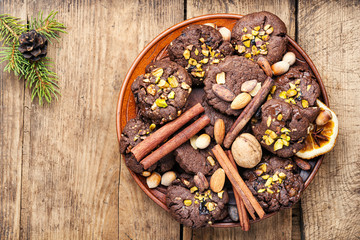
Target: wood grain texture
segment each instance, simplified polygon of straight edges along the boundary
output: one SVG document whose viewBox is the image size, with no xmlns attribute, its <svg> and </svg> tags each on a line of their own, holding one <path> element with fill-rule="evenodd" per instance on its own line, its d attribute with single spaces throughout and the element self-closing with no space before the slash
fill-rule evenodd
<svg viewBox="0 0 360 240">
<path fill-rule="evenodd" d="M 118 42 L 119 35 L 124 37 L 120 14 L 116 13 L 117 1 L 54 1 L 38 0 L 28 2 L 27 9 L 28 16 L 34 15 L 42 9 L 46 15 L 53 9 L 60 11 L 57 18 L 67 26 L 69 34 L 63 34 L 61 41 L 50 48 L 49 56 L 54 59 L 59 78 L 62 95 L 58 101 L 50 105 L 40 106 L 36 103 L 31 103 L 27 92 L 25 107 L 27 111 L 25 118 L 25 127 L 27 131 L 24 138 L 24 147 L 26 154 L 23 165 L 23 181 L 21 223 L 21 238 L 28 239 L 118 239 L 118 194 L 120 158 L 115 129 L 115 107 L 121 81 L 119 64 L 121 57 L 116 49 L 120 49 Z"/>
<path fill-rule="evenodd" d="M 17 239 L 20 235 L 20 215 L 22 167 L 23 126 L 24 116 L 24 90 L 25 84 L 23 80 L 19 80 L 13 73 L 8 73 L 0 70 L 0 239 Z M 17 7 L 27 5 L 23 0 L 18 1 L 0 1 L 0 14 L 6 13 L 26 19 L 26 9 Z M 5 63 L 1 63 L 0 69 L 5 68 Z"/>
<path fill-rule="evenodd" d="M 193 17 L 209 13 L 235 13 L 244 15 L 253 12 L 264 10 L 272 12 L 280 17 L 285 23 L 288 29 L 288 35 L 295 38 L 295 6 L 293 1 L 229 1 L 213 0 L 209 1 L 201 0 L 187 0 L 187 18 Z M 292 219 L 291 209 L 289 210 L 282 211 L 275 216 L 258 223 L 251 225 L 251 230 L 248 232 L 243 232 L 241 228 L 225 229 L 211 229 L 193 230 L 193 240 L 208 239 L 287 239 L 291 239 L 292 227 L 291 229 Z"/>
<path fill-rule="evenodd" d="M 351 1 L 342 0 L 338 1 L 307 1 L 299 0 L 298 37 L 300 44 L 312 59 L 321 74 L 329 96 L 331 108 L 337 113 L 339 120 L 339 134 L 336 146 L 325 158 L 319 172 L 312 183 L 302 197 L 302 205 L 305 239 L 360 239 L 360 216 L 359 212 L 360 198 L 360 145 L 359 138 L 360 126 L 358 122 L 360 111 L 358 106 L 360 87 L 359 83 L 360 71 L 360 50 L 357 38 L 353 37 L 360 20 L 360 2 L 355 0 Z"/>
<path fill-rule="evenodd" d="M 279 16 L 285 23 L 287 27 L 288 31 L 288 35 L 293 38 L 295 37 L 295 1 L 287 0 L 268 0 L 270 1 L 262 0 L 248 0 L 240 1 L 224 0 L 187 0 L 187 18 L 191 18 L 197 16 L 214 13 L 232 13 L 245 15 L 246 14 L 259 11 L 268 11 L 273 13 Z"/>
<path fill-rule="evenodd" d="M 153 202 L 140 188 L 134 181 L 122 158 L 121 165 L 119 197 L 120 195 L 119 210 L 120 217 L 119 220 L 120 239 L 180 239 L 180 225 L 165 211 Z M 132 62 L 144 47 L 148 43 L 161 32 L 167 28 L 183 20 L 184 16 L 183 2 L 174 0 L 168 1 L 165 0 L 155 1 L 146 0 L 137 2 L 129 0 L 123 2 L 119 8 L 124 12 L 119 27 L 126 27 L 126 35 L 119 39 L 119 46 L 126 46 L 125 56 L 122 58 L 123 62 L 120 74 L 122 75 L 117 81 L 121 82 L 130 66 Z"/>
<path fill-rule="evenodd" d="M 287 209 L 279 212 L 279 213 L 272 217 L 261 221 L 260 223 L 251 224 L 251 229 L 247 232 L 242 231 L 240 227 L 232 228 L 206 228 L 195 230 L 193 230 L 192 240 L 215 240 L 220 239 L 224 240 L 231 239 L 252 239 L 256 240 L 273 239 L 277 239 L 286 240 L 291 239 L 291 226 L 292 222 L 291 213 L 291 209 Z"/>
</svg>

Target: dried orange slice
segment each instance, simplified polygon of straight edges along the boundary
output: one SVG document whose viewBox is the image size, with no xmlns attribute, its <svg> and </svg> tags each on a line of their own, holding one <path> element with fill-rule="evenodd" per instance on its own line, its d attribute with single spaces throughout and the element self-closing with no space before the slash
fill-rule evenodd
<svg viewBox="0 0 360 240">
<path fill-rule="evenodd" d="M 329 114 L 327 116 L 331 118 L 330 120 L 326 119 L 326 124 L 322 126 L 314 123 L 310 128 L 310 131 L 305 141 L 306 144 L 305 147 L 295 154 L 296 156 L 304 159 L 311 159 L 324 154 L 330 151 L 335 145 L 338 134 L 338 120 L 336 114 L 323 103 L 317 99 L 316 103 L 321 110 L 321 114 L 324 115 Z M 321 124 L 323 119 L 318 118 L 316 122 Z"/>
</svg>

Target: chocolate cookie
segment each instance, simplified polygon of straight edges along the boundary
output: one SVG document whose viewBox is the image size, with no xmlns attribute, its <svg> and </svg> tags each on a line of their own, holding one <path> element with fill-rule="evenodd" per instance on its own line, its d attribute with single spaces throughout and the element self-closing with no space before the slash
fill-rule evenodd
<svg viewBox="0 0 360 240">
<path fill-rule="evenodd" d="M 187 173 L 194 174 L 200 172 L 204 174 L 204 175 L 208 175 L 212 174 L 215 170 L 219 168 L 219 165 L 215 158 L 212 154 L 211 149 L 214 145 L 212 143 L 208 148 L 204 149 L 195 149 L 191 146 L 190 141 L 183 144 L 174 151 L 175 159 L 183 170 Z"/>
<path fill-rule="evenodd" d="M 281 157 L 291 157 L 298 151 L 302 149 L 305 145 L 304 141 L 307 135 L 307 131 L 310 123 L 307 117 L 302 114 L 301 110 L 298 106 L 290 104 L 278 99 L 271 99 L 264 104 L 261 108 L 261 114 L 257 120 L 253 118 L 252 124 L 252 128 L 254 135 L 264 148 Z"/>
<path fill-rule="evenodd" d="M 265 57 L 271 65 L 280 60 L 286 51 L 287 38 L 286 37 L 287 30 L 283 21 L 275 15 L 269 12 L 264 11 L 262 12 L 258 12 L 246 15 L 238 20 L 232 30 L 231 42 L 233 45 L 237 53 L 248 58 L 256 61 L 261 56 Z"/>
<path fill-rule="evenodd" d="M 242 109 L 231 109 L 231 101 L 239 94 L 242 93 L 242 84 L 249 81 L 260 83 L 263 83 L 267 77 L 258 65 L 250 60 L 240 56 L 227 56 L 224 61 L 216 65 L 210 67 L 206 78 L 204 82 L 205 84 L 204 90 L 205 90 L 207 102 L 216 109 L 225 114 L 237 116 L 242 112 Z"/>
<path fill-rule="evenodd" d="M 187 102 L 187 106 L 185 107 L 185 111 L 198 103 L 201 103 L 205 110 L 204 113 L 210 118 L 210 122 L 204 129 L 205 132 L 213 138 L 214 136 L 214 125 L 217 119 L 221 119 L 224 121 L 225 127 L 226 132 L 228 132 L 235 120 L 234 118 L 227 115 L 221 113 L 208 104 L 205 98 L 205 93 L 203 89 L 199 88 L 195 88 L 190 95 Z"/>
<path fill-rule="evenodd" d="M 210 190 L 202 192 L 197 191 L 196 187 L 189 189 L 182 185 L 176 185 L 176 183 L 167 188 L 166 201 L 167 206 L 169 209 L 172 216 L 178 221 L 188 227 L 194 228 L 198 228 L 208 226 L 215 222 L 213 221 L 224 219 L 227 215 L 227 209 L 226 205 L 228 202 L 229 197 L 228 196 L 227 191 L 222 191 L 218 193 L 215 193 Z"/>
<path fill-rule="evenodd" d="M 174 119 L 180 115 L 191 91 L 191 78 L 184 68 L 174 62 L 167 60 L 161 60 L 150 64 L 146 68 L 146 74 L 138 76 L 131 86 L 140 115 L 149 119 L 156 124 L 160 123 L 161 124 Z"/>
<path fill-rule="evenodd" d="M 318 114 L 319 109 L 315 106 L 316 100 L 320 95 L 320 88 L 315 78 L 310 71 L 300 66 L 294 66 L 296 67 L 291 67 L 289 71 L 285 74 L 276 78 L 275 85 L 271 90 L 271 94 L 272 98 L 277 99 L 281 99 L 288 103 L 296 105 L 300 108 L 304 115 L 308 118 L 310 122 L 314 121 Z"/>
<path fill-rule="evenodd" d="M 124 128 L 120 141 L 120 153 L 124 154 L 125 162 L 128 168 L 137 173 L 142 173 L 144 170 L 143 166 L 137 161 L 130 150 L 142 141 L 151 134 L 157 130 L 155 124 L 151 124 L 147 121 L 144 121 L 137 117 L 136 118 L 129 120 Z M 157 164 L 155 164 L 148 169 L 148 171 L 153 171 L 157 166 L 160 173 L 161 172 L 165 172 L 171 169 L 175 163 L 174 157 L 171 153 L 161 159 Z"/>
<path fill-rule="evenodd" d="M 266 157 L 254 168 L 250 170 L 247 170 L 242 174 L 247 185 L 252 193 L 257 199 L 259 203 L 267 213 L 277 211 L 281 208 L 293 206 L 299 199 L 304 186 L 303 180 L 297 172 L 296 163 L 289 159 L 285 159 L 274 156 L 272 157 Z"/>
<path fill-rule="evenodd" d="M 229 55 L 233 53 L 233 48 L 230 42 L 223 42 L 223 38 L 219 31 L 212 27 L 205 25 L 191 25 L 182 31 L 181 35 L 170 43 L 168 50 L 169 56 L 171 60 L 176 62 L 185 68 L 191 75 L 194 85 L 202 85 L 208 66 L 210 65 L 219 63 L 224 56 Z"/>
</svg>

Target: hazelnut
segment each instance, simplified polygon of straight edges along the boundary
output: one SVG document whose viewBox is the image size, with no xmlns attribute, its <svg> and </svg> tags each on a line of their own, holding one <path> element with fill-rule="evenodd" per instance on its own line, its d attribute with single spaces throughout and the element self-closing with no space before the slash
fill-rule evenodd
<svg viewBox="0 0 360 240">
<path fill-rule="evenodd" d="M 169 171 L 165 173 L 164 173 L 161 178 L 161 184 L 164 186 L 170 186 L 170 185 L 176 178 L 177 177 L 175 172 L 173 171 Z"/>
<path fill-rule="evenodd" d="M 147 176 L 146 182 L 149 188 L 155 188 L 160 184 L 161 178 L 160 174 L 155 172 L 153 172 L 148 178 Z"/>
<path fill-rule="evenodd" d="M 292 52 L 288 52 L 283 56 L 282 61 L 287 62 L 290 66 L 294 64 L 296 61 L 296 57 L 294 53 Z"/>
<path fill-rule="evenodd" d="M 275 76 L 281 75 L 285 73 L 289 70 L 290 66 L 291 65 L 287 62 L 283 61 L 278 61 L 280 62 L 277 62 L 271 66 L 273 72 Z"/>
<path fill-rule="evenodd" d="M 231 32 L 228 28 L 224 27 L 222 27 L 218 29 L 222 36 L 224 41 L 230 41 L 231 37 Z"/>
<path fill-rule="evenodd" d="M 316 124 L 320 126 L 322 126 L 329 122 L 332 118 L 332 115 L 330 111 L 328 110 L 322 110 L 319 114 L 317 118 L 316 119 Z"/>
<path fill-rule="evenodd" d="M 248 133 L 244 133 L 242 134 L 236 138 L 232 145 L 231 149 L 234 159 L 239 166 L 245 168 L 252 168 L 254 167 L 260 162 L 262 155 L 261 145 L 260 144 L 254 136 Z"/>
</svg>

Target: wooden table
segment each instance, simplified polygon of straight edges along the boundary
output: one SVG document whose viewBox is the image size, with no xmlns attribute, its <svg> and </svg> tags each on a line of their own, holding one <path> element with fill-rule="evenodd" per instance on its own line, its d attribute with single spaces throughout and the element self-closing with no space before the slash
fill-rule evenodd
<svg viewBox="0 0 360 240">
<path fill-rule="evenodd" d="M 18 80 L 13 74 L 0 72 L 0 239 L 197 239 L 359 239 L 360 153 L 359 95 L 360 91 L 360 51 L 359 36 L 360 6 L 359 1 L 252 0 L 236 1 L 174 0 L 114 1 L 108 0 L 78 1 L 16 0 L 12 1 L 0 0 L 0 13 L 7 13 L 27 19 L 42 9 L 46 14 L 53 10 L 59 10 L 58 18 L 68 26 L 68 34 L 50 50 L 49 56 L 54 59 L 59 76 L 62 95 L 58 102 L 43 106 L 31 102 L 30 93 L 22 80 Z M 181 226 L 144 194 L 134 182 L 120 157 L 115 128 L 115 113 L 118 94 L 124 77 L 133 60 L 148 42 L 165 29 L 185 19 L 208 13 L 219 13 L 223 12 L 245 14 L 260 10 L 267 10 L 279 15 L 286 24 L 290 36 L 296 39 L 313 60 L 322 76 L 329 95 L 332 109 L 339 115 L 340 132 L 335 149 L 327 156 L 315 179 L 303 195 L 301 201 L 293 210 L 282 211 L 274 217 L 253 225 L 250 232 L 244 233 L 239 228 L 190 230 Z"/>
</svg>

